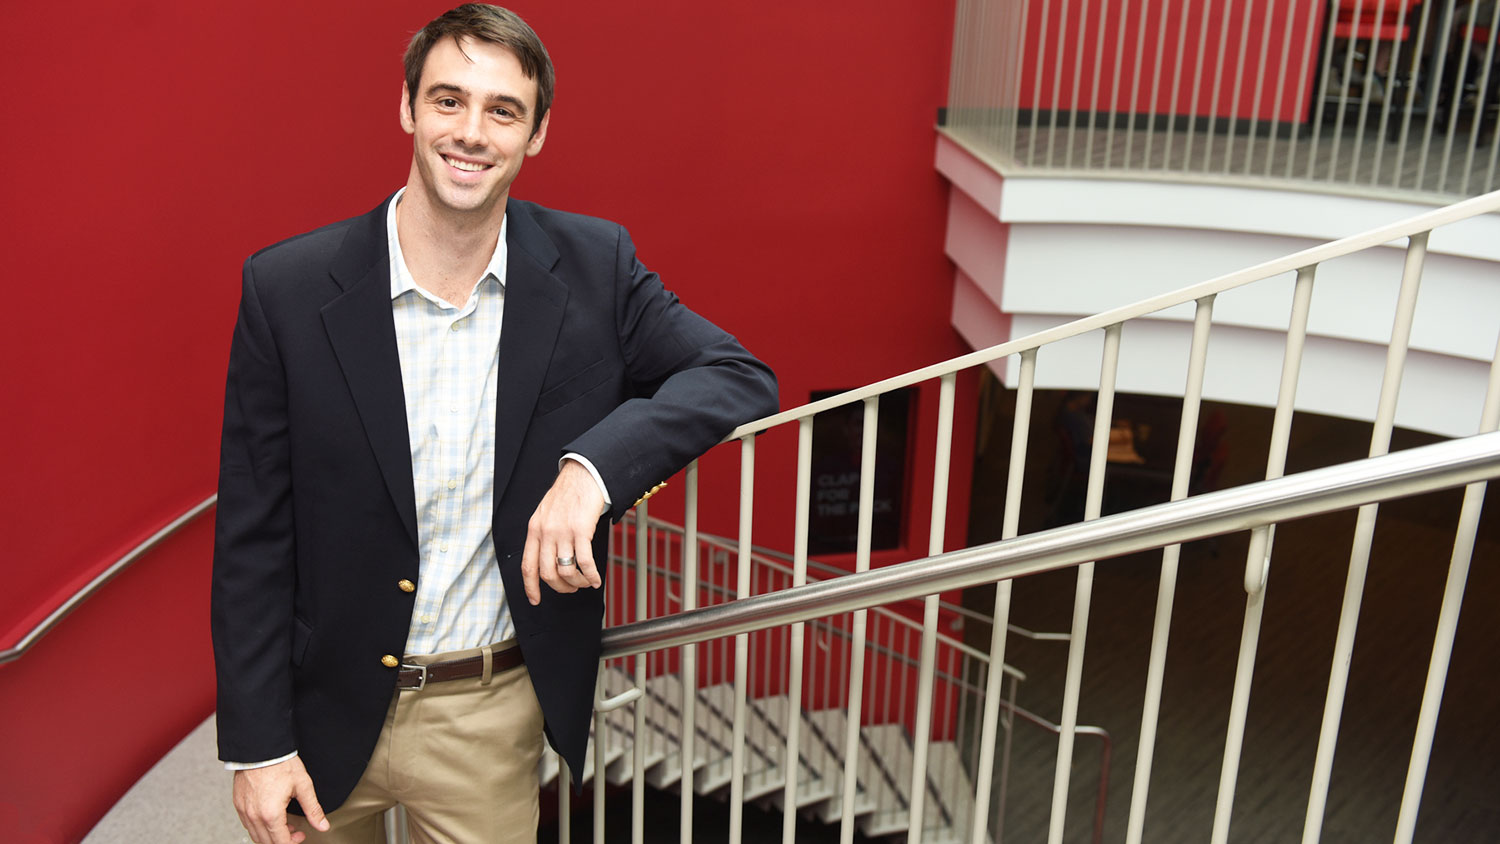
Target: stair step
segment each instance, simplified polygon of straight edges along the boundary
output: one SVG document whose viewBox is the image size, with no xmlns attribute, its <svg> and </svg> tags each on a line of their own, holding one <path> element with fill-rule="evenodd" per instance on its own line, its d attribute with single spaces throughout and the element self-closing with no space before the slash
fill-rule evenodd
<svg viewBox="0 0 1500 844">
<path fill-rule="evenodd" d="M 673 788 L 679 785 L 682 774 L 681 751 L 682 719 L 682 680 L 676 675 L 661 675 L 648 681 L 645 695 L 658 703 L 657 716 L 651 724 L 665 733 L 668 739 L 665 753 L 660 762 L 647 770 L 647 784 L 659 789 Z M 700 771 L 713 759 L 730 756 L 727 741 L 721 743 L 716 736 L 727 729 L 709 709 L 700 689 L 694 713 L 693 771 Z"/>
<path fill-rule="evenodd" d="M 808 713 L 804 726 L 827 751 L 817 755 L 809 754 L 809 761 L 819 772 L 831 793 L 823 801 L 810 803 L 807 810 L 810 815 L 825 823 L 839 823 L 842 813 L 843 779 L 843 759 L 842 752 L 847 721 L 844 709 L 827 709 Z M 856 771 L 853 813 L 857 816 L 873 811 L 877 806 L 867 787 L 862 771 Z"/>
<path fill-rule="evenodd" d="M 859 817 L 858 826 L 863 833 L 872 837 L 907 831 L 909 802 L 907 798 L 912 767 L 912 750 L 904 729 L 896 724 L 864 726 L 861 730 L 861 746 L 858 764 L 860 781 L 870 789 L 874 803 L 878 808 Z"/>
<path fill-rule="evenodd" d="M 636 706 L 645 709 L 646 782 L 657 789 L 681 790 L 682 682 L 677 675 L 662 675 L 649 679 L 638 702 L 605 714 L 606 781 L 615 785 L 627 784 L 634 776 L 633 739 Z M 853 812 L 860 832 L 873 838 L 907 832 L 913 751 L 903 726 L 887 724 L 862 727 Z M 847 720 L 842 708 L 800 714 L 797 805 L 802 814 L 833 824 L 841 821 L 843 753 Z M 745 799 L 771 811 L 784 811 L 786 737 L 791 716 L 789 699 L 785 695 L 746 700 L 744 780 Z M 936 742 L 929 746 L 922 840 L 934 844 L 967 844 L 973 809 L 972 785 L 953 742 Z M 694 758 L 694 792 L 725 797 L 731 780 L 734 689 L 729 683 L 698 690 L 695 709 Z M 631 687 L 633 677 L 620 669 L 610 669 L 604 679 L 607 696 Z M 538 771 L 543 786 L 555 781 L 559 768 L 558 757 L 547 747 Z M 596 742 L 590 741 L 581 781 L 591 782 Z"/>
<path fill-rule="evenodd" d="M 960 748 L 953 742 L 934 742 L 929 747 L 928 780 L 930 787 L 924 818 L 922 841 L 945 842 L 969 842 L 974 809 L 974 785 L 962 762 Z M 986 835 L 986 841 L 993 841 L 992 835 Z"/>
<path fill-rule="evenodd" d="M 773 725 L 757 701 L 747 700 L 746 711 L 743 782 L 745 800 L 751 800 L 780 789 L 785 781 L 780 766 L 784 751 L 784 728 Z M 701 691 L 702 709 L 706 709 L 724 726 L 720 742 L 723 747 L 732 748 L 735 693 L 733 684 L 721 684 Z M 696 784 L 699 793 L 708 793 L 728 785 L 732 778 L 732 756 L 726 756 L 708 767 L 716 776 L 711 788 L 701 779 Z M 784 697 L 781 709 L 785 709 Z"/>
<path fill-rule="evenodd" d="M 807 713 L 802 713 L 798 739 L 799 753 L 799 774 L 795 800 L 798 808 L 805 808 L 829 799 L 835 795 L 838 776 L 830 776 L 826 769 L 828 760 L 839 753 L 834 738 L 822 735 Z M 788 722 L 789 699 L 783 696 L 756 702 L 762 705 L 768 718 L 780 728 L 779 734 L 783 749 Z M 758 801 L 761 807 L 769 811 L 784 811 L 785 797 L 785 779 L 781 778 L 781 787 Z"/>
</svg>

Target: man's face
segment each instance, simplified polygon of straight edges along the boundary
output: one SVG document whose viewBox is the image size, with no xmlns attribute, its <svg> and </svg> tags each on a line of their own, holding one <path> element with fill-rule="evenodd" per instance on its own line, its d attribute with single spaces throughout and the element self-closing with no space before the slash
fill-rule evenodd
<svg viewBox="0 0 1500 844">
<path fill-rule="evenodd" d="M 401 125 L 414 139 L 413 175 L 435 208 L 484 214 L 503 203 L 525 157 L 539 153 L 546 137 L 546 117 L 533 135 L 537 83 L 526 77 L 517 58 L 502 46 L 466 38 L 461 45 L 450 37 L 435 45 L 427 56 L 413 105 L 405 84 L 402 90 Z"/>
</svg>

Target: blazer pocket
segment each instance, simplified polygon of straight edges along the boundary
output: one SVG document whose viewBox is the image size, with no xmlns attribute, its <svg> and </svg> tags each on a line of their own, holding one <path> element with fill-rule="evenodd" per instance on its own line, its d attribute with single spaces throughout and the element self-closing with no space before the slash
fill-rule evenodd
<svg viewBox="0 0 1500 844">
<path fill-rule="evenodd" d="M 313 634 L 313 628 L 300 618 L 294 617 L 291 648 L 291 658 L 293 665 L 300 667 Z"/>
<path fill-rule="evenodd" d="M 540 417 L 560 408 L 606 381 L 610 376 L 610 370 L 604 359 L 599 359 L 557 385 L 540 394 L 536 404 L 535 416 Z"/>
</svg>

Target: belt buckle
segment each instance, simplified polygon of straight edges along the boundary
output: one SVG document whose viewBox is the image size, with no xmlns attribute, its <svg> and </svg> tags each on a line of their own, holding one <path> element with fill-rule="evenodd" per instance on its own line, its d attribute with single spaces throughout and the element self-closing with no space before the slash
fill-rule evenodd
<svg viewBox="0 0 1500 844">
<path fill-rule="evenodd" d="M 420 690 L 424 689 L 428 678 L 428 665 L 419 665 L 403 664 L 399 667 L 403 670 L 411 669 L 419 673 L 418 684 L 414 687 L 404 687 L 403 690 Z"/>
</svg>

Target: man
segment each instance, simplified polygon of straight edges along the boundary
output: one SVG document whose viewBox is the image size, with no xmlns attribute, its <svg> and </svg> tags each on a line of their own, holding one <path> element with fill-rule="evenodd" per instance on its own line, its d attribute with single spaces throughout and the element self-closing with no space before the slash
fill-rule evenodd
<svg viewBox="0 0 1500 844">
<path fill-rule="evenodd" d="M 407 807 L 414 841 L 532 840 L 537 824 L 536 767 L 543 731 L 574 770 L 582 768 L 600 648 L 606 530 L 595 530 L 742 423 L 776 411 L 775 377 L 731 337 L 686 309 L 636 260 L 629 236 L 617 225 L 513 200 L 508 192 L 525 158 L 541 152 L 547 133 L 554 72 L 540 40 L 520 18 L 498 7 L 466 4 L 439 17 L 414 36 L 406 54 L 399 122 L 415 143 L 407 185 L 375 210 L 269 247 L 247 260 L 227 382 L 213 587 L 220 757 L 235 770 L 233 800 L 256 844 L 384 841 L 380 813 L 399 802 Z"/>
</svg>

